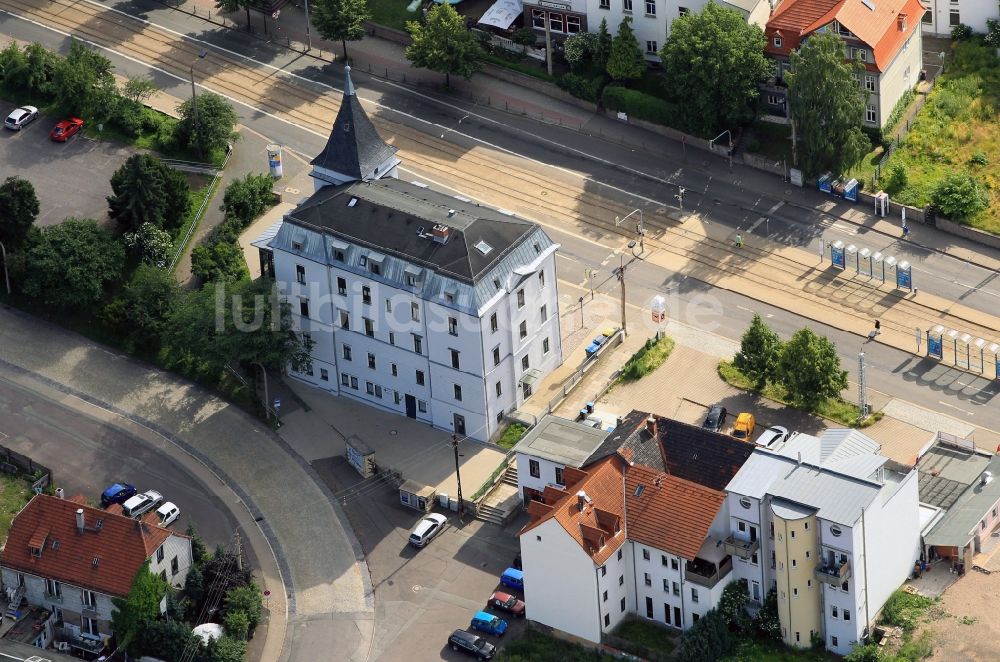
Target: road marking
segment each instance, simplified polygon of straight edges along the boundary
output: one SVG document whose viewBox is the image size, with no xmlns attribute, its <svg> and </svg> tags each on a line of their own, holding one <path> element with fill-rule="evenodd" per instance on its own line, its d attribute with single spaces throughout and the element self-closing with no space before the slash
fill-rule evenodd
<svg viewBox="0 0 1000 662">
<path fill-rule="evenodd" d="M 765 216 L 761 216 L 748 228 L 747 233 L 749 234 L 753 233 L 756 228 L 761 224 L 768 220 Z"/>
<path fill-rule="evenodd" d="M 785 200 L 780 200 L 768 210 L 767 214 L 770 215 L 774 214 L 775 212 L 785 204 Z"/>
<path fill-rule="evenodd" d="M 742 306 L 743 305 L 737 305 L 736 307 L 739 309 L 749 312 L 753 312 L 750 308 Z"/>
<path fill-rule="evenodd" d="M 952 404 L 938 400 L 939 404 L 943 405 L 961 412 L 969 416 L 974 416 L 974 414 Z"/>
</svg>

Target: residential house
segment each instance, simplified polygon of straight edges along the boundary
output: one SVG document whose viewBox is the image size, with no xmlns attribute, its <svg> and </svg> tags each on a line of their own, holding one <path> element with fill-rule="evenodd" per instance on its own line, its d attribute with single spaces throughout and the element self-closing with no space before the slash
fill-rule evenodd
<svg viewBox="0 0 1000 662">
<path fill-rule="evenodd" d="M 1000 524 L 1000 456 L 978 449 L 972 440 L 961 439 L 945 433 L 938 433 L 918 459 L 920 501 L 923 508 L 931 509 L 932 514 L 923 526 L 924 559 L 945 558 L 970 569 L 975 559 Z"/>
<path fill-rule="evenodd" d="M 969 26 L 977 33 L 988 33 L 987 19 L 1000 19 L 1000 4 L 994 0 L 921 0 L 921 4 L 924 9 L 921 24 L 923 33 L 932 36 L 949 37 L 952 28 L 962 24 Z"/>
<path fill-rule="evenodd" d="M 775 61 L 775 77 L 762 87 L 762 96 L 767 120 L 787 122 L 789 117 L 788 96 L 783 74 L 790 69 L 790 54 L 798 49 L 812 34 L 831 32 L 841 37 L 844 43 L 845 58 L 863 63 L 864 71 L 857 76 L 857 83 L 866 95 L 863 121 L 866 127 L 881 128 L 885 126 L 894 108 L 905 93 L 918 83 L 922 68 L 922 33 L 917 26 L 924 11 L 918 0 L 783 0 L 772 14 L 765 28 L 767 44 L 765 51 Z"/>
<path fill-rule="evenodd" d="M 607 437 L 607 433 L 586 424 L 546 414 L 514 447 L 518 490 L 524 503 L 541 495 L 547 485 L 565 487 L 565 471 L 567 467 L 579 469 Z"/>
<path fill-rule="evenodd" d="M 36 496 L 14 517 L 6 543 L 0 555 L 0 573 L 5 588 L 19 601 L 23 598 L 30 605 L 47 609 L 74 639 L 79 639 L 83 650 L 88 650 L 97 642 L 105 642 L 111 635 L 112 599 L 127 597 L 134 576 L 147 560 L 151 572 L 158 574 L 173 586 L 182 587 L 193 561 L 190 537 L 155 525 L 155 516 L 137 520 L 89 506 L 82 495 L 68 499 L 41 494 Z"/>
<path fill-rule="evenodd" d="M 312 161 L 316 192 L 254 242 L 261 252 L 262 272 L 276 278 L 282 297 L 291 304 L 293 321 L 299 331 L 312 340 L 311 365 L 291 376 L 325 390 L 462 435 L 485 441 L 499 429 L 504 416 L 530 398 L 536 383 L 562 362 L 555 256 L 558 247 L 538 225 L 516 217 L 513 213 L 479 205 L 468 198 L 441 192 L 421 183 L 398 181 L 395 149 L 381 140 L 357 99 L 348 68 L 342 103 L 325 150 Z"/>
<path fill-rule="evenodd" d="M 564 486 L 546 485 L 540 497 L 527 504 L 532 520 L 520 533 L 527 617 L 585 641 L 598 642 L 630 613 L 685 630 L 717 604 L 725 586 L 733 579 L 731 557 L 721 545 L 729 527 L 724 487 L 753 452 L 753 446 L 727 436 L 633 410 L 581 468 L 568 467 L 563 471 Z"/>
<path fill-rule="evenodd" d="M 734 558 L 734 577 L 746 583 L 752 600 L 760 605 L 769 590 L 776 590 L 782 638 L 788 646 L 809 647 L 815 634 L 823 639 L 828 650 L 844 655 L 867 636 L 869 627 L 890 595 L 906 579 L 919 555 L 920 520 L 917 471 L 880 455 L 880 445 L 856 430 L 828 430 L 818 437 L 798 433 L 782 443 L 766 448 L 758 447 L 728 485 L 729 530 L 723 546 Z"/>
</svg>

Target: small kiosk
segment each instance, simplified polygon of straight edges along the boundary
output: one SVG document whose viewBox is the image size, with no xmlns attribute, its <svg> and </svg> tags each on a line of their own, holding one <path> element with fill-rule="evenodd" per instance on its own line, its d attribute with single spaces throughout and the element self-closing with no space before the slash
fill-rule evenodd
<svg viewBox="0 0 1000 662">
<path fill-rule="evenodd" d="M 428 512 L 433 508 L 435 493 L 435 489 L 410 480 L 406 480 L 399 486 L 400 503 L 410 508 L 423 512 Z"/>
</svg>

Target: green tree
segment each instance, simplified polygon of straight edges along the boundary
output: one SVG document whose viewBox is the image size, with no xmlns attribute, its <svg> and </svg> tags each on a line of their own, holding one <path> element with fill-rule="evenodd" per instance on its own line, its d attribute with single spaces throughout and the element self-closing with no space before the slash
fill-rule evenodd
<svg viewBox="0 0 1000 662">
<path fill-rule="evenodd" d="M 367 0 L 314 0 L 312 6 L 311 21 L 324 40 L 341 41 L 345 61 L 348 57 L 346 42 L 364 39 L 365 31 L 364 22 L 370 19 L 371 15 L 368 7 Z"/>
<path fill-rule="evenodd" d="M 602 71 L 606 71 L 607 65 L 611 54 L 613 43 L 613 39 L 608 27 L 607 18 L 602 18 L 597 35 L 597 41 L 594 52 L 594 64 Z"/>
<path fill-rule="evenodd" d="M 121 85 L 120 94 L 123 98 L 135 104 L 142 104 L 150 98 L 158 89 L 151 79 L 140 76 L 129 76 L 126 81 Z"/>
<path fill-rule="evenodd" d="M 143 264 L 138 266 L 121 292 L 102 312 L 103 320 L 120 334 L 130 352 L 141 351 L 148 354 L 154 353 L 160 347 L 160 337 L 180 294 L 176 280 L 166 270 Z"/>
<path fill-rule="evenodd" d="M 251 30 L 250 15 L 250 10 L 257 5 L 255 0 L 216 0 L 216 8 L 228 13 L 234 13 L 241 10 L 246 10 L 247 30 Z"/>
<path fill-rule="evenodd" d="M 405 54 L 414 66 L 425 68 L 445 74 L 446 78 L 445 86 L 450 88 L 450 75 L 455 74 L 468 79 L 482 68 L 482 48 L 473 34 L 465 26 L 465 19 L 458 14 L 451 4 L 446 3 L 434 5 L 427 13 L 425 24 L 414 21 L 408 22 L 406 26 L 412 38 L 412 44 L 406 47 Z"/>
<path fill-rule="evenodd" d="M 102 297 L 106 286 L 120 280 L 125 259 L 125 252 L 122 246 L 91 219 L 67 218 L 62 224 L 46 227 L 30 239 L 26 259 L 26 276 L 23 288 L 24 294 L 40 303 L 62 309 L 82 309 L 94 306 Z"/>
<path fill-rule="evenodd" d="M 57 60 L 53 74 L 51 88 L 54 94 L 57 105 L 68 114 L 100 119 L 108 118 L 113 113 L 119 98 L 113 74 L 113 65 L 109 59 L 76 39 L 72 39 L 66 57 Z"/>
<path fill-rule="evenodd" d="M 204 282 L 234 282 L 249 279 L 249 273 L 242 249 L 239 245 L 226 241 L 215 241 L 196 247 L 192 252 L 192 261 L 191 272 L 199 279 Z"/>
<path fill-rule="evenodd" d="M 767 382 L 775 377 L 782 346 L 781 340 L 775 332 L 767 326 L 758 314 L 754 314 L 751 324 L 742 336 L 740 351 L 735 355 L 733 363 L 735 367 L 746 376 L 753 380 L 757 390 L 763 389 Z"/>
<path fill-rule="evenodd" d="M 149 568 L 149 562 L 147 559 L 133 577 L 129 593 L 126 598 L 112 598 L 114 608 L 111 615 L 112 627 L 120 646 L 126 647 L 132 654 L 137 654 L 135 648 L 144 623 L 158 618 L 160 604 L 169 586 L 160 576 L 152 573 Z"/>
<path fill-rule="evenodd" d="M 864 70 L 860 62 L 845 63 L 844 58 L 844 44 L 840 37 L 832 33 L 818 33 L 811 36 L 801 48 L 791 54 L 792 70 L 786 74 L 791 114 L 797 136 L 799 161 L 806 176 L 814 176 L 826 171 L 840 174 L 859 162 L 870 147 L 870 142 L 862 129 L 862 119 L 865 108 L 864 96 L 854 76 Z"/>
<path fill-rule="evenodd" d="M 191 538 L 192 552 L 192 560 L 194 565 L 200 568 L 203 563 L 208 559 L 208 553 L 204 541 L 194 526 L 193 523 L 189 522 L 185 533 Z"/>
<path fill-rule="evenodd" d="M 160 620 L 159 618 L 141 621 L 133 646 L 136 655 L 147 655 L 171 662 L 177 662 L 183 659 L 185 650 L 202 652 L 203 646 L 199 637 L 193 633 L 187 624 L 174 619 Z M 203 658 L 196 653 L 194 657 L 189 659 L 199 660 Z"/>
<path fill-rule="evenodd" d="M 936 183 L 931 192 L 932 203 L 945 217 L 957 221 L 961 221 L 986 209 L 989 204 L 989 197 L 983 186 L 969 174 L 956 172 L 952 172 Z"/>
<path fill-rule="evenodd" d="M 29 44 L 23 49 L 15 42 L 10 42 L 0 54 L 0 69 L 4 83 L 11 89 L 22 90 L 31 94 L 42 96 L 49 94 L 55 69 L 59 62 L 59 58 L 53 53 L 39 44 L 35 43 Z"/>
<path fill-rule="evenodd" d="M 165 268 L 169 259 L 173 243 L 170 234 L 147 222 L 134 231 L 125 233 L 122 238 L 124 245 L 146 264 L 161 268 Z"/>
<path fill-rule="evenodd" d="M 245 229 L 274 202 L 274 181 L 269 174 L 255 174 L 249 173 L 242 178 L 232 181 L 225 190 L 222 208 L 226 216 L 238 219 Z"/>
<path fill-rule="evenodd" d="M 606 67 L 608 75 L 615 81 L 623 82 L 640 78 L 647 68 L 642 50 L 631 27 L 631 17 L 624 17 L 619 26 L 618 31 L 613 40 Z"/>
<path fill-rule="evenodd" d="M 908 181 L 908 176 L 905 167 L 901 164 L 895 164 L 889 168 L 885 184 L 885 190 L 892 195 L 896 195 L 906 188 Z"/>
<path fill-rule="evenodd" d="M 712 609 L 699 619 L 682 637 L 681 642 L 674 655 L 675 662 L 703 662 L 723 657 L 733 650 L 735 642 L 728 628 L 728 624 L 716 609 Z"/>
<path fill-rule="evenodd" d="M 596 63 L 596 56 L 599 46 L 599 38 L 596 33 L 586 32 L 579 32 L 569 36 L 564 43 L 564 56 L 573 71 L 585 70 Z"/>
<path fill-rule="evenodd" d="M 781 627 L 777 603 L 777 593 L 776 589 L 771 589 L 768 593 L 761 607 L 757 612 L 754 618 L 754 628 L 764 637 L 773 640 L 781 640 Z"/>
<path fill-rule="evenodd" d="M 10 176 L 0 186 L 0 240 L 8 252 L 12 252 L 21 246 L 27 238 L 40 210 L 39 203 L 33 186 L 30 181 L 14 176 Z"/>
<path fill-rule="evenodd" d="M 182 225 L 190 205 L 190 189 L 183 174 L 166 166 L 157 158 L 149 154 L 134 154 L 113 174 L 110 182 L 113 194 L 107 198 L 109 205 L 109 213 L 124 230 L 136 230 L 147 223 L 157 228 L 174 228 Z"/>
<path fill-rule="evenodd" d="M 660 53 L 675 100 L 683 103 L 686 110 L 681 116 L 687 119 L 686 131 L 703 135 L 711 135 L 715 132 L 745 124 L 756 118 L 760 84 L 770 76 L 773 67 L 764 53 L 766 42 L 762 29 L 756 24 L 748 23 L 738 11 L 710 2 L 701 11 L 683 16 L 672 23 L 671 32 Z"/>
<path fill-rule="evenodd" d="M 848 385 L 846 371 L 842 369 L 835 345 L 827 338 L 816 334 L 806 327 L 796 332 L 789 341 L 783 345 L 777 372 L 778 378 L 792 401 L 811 409 L 828 398 L 837 398 Z"/>
<path fill-rule="evenodd" d="M 231 104 L 220 96 L 212 93 L 201 93 L 196 100 L 188 99 L 179 104 L 178 111 L 181 117 L 175 131 L 175 136 L 180 144 L 195 151 L 201 159 L 218 152 L 224 152 L 230 143 L 238 139 L 239 134 L 234 130 L 239 118 Z"/>
<path fill-rule="evenodd" d="M 239 610 L 227 610 L 224 617 L 224 626 L 227 635 L 233 638 L 246 641 L 249 637 L 249 618 L 246 612 Z"/>
<path fill-rule="evenodd" d="M 195 566 L 191 566 L 185 580 L 184 591 L 185 595 L 190 598 L 192 602 L 197 603 L 201 601 L 204 595 L 204 582 L 202 572 Z"/>
<path fill-rule="evenodd" d="M 241 612 L 247 616 L 248 635 L 252 636 L 260 620 L 262 612 L 262 594 L 256 583 L 252 582 L 247 585 L 233 588 L 226 593 L 224 603 L 225 611 L 227 615 L 233 612 Z"/>
<path fill-rule="evenodd" d="M 733 630 L 743 633 L 748 631 L 750 626 L 750 619 L 746 611 L 746 606 L 750 598 L 746 582 L 738 580 L 729 583 L 724 589 L 717 608 L 721 619 Z"/>
<path fill-rule="evenodd" d="M 218 639 L 213 639 L 207 647 L 207 653 L 208 659 L 212 662 L 244 662 L 246 655 L 246 642 L 242 640 L 227 636 L 224 636 Z"/>
</svg>

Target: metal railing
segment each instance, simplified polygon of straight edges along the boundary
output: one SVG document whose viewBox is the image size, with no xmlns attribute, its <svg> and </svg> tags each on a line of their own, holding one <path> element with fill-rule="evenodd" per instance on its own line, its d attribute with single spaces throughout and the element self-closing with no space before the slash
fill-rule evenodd
<svg viewBox="0 0 1000 662">
<path fill-rule="evenodd" d="M 211 174 L 213 178 L 209 185 L 209 189 L 196 212 L 193 220 L 178 247 L 168 267 L 168 271 L 172 273 L 185 250 L 195 230 L 200 224 L 201 219 L 207 206 L 215 194 L 223 171 L 228 164 L 233 152 L 232 146 L 227 151 L 223 164 L 212 172 L 202 174 Z M 193 166 L 205 166 L 210 164 L 196 164 L 189 162 L 170 160 L 163 160 L 164 164 L 179 171 L 185 169 L 175 165 L 188 163 Z M 196 170 L 185 170 L 188 172 L 199 172 Z"/>
<path fill-rule="evenodd" d="M 509 450 L 505 455 L 504 459 L 500 465 L 496 468 L 490 476 L 469 499 L 469 501 L 475 502 L 487 494 L 490 489 L 498 482 L 506 471 L 515 454 L 513 450 Z"/>
</svg>

